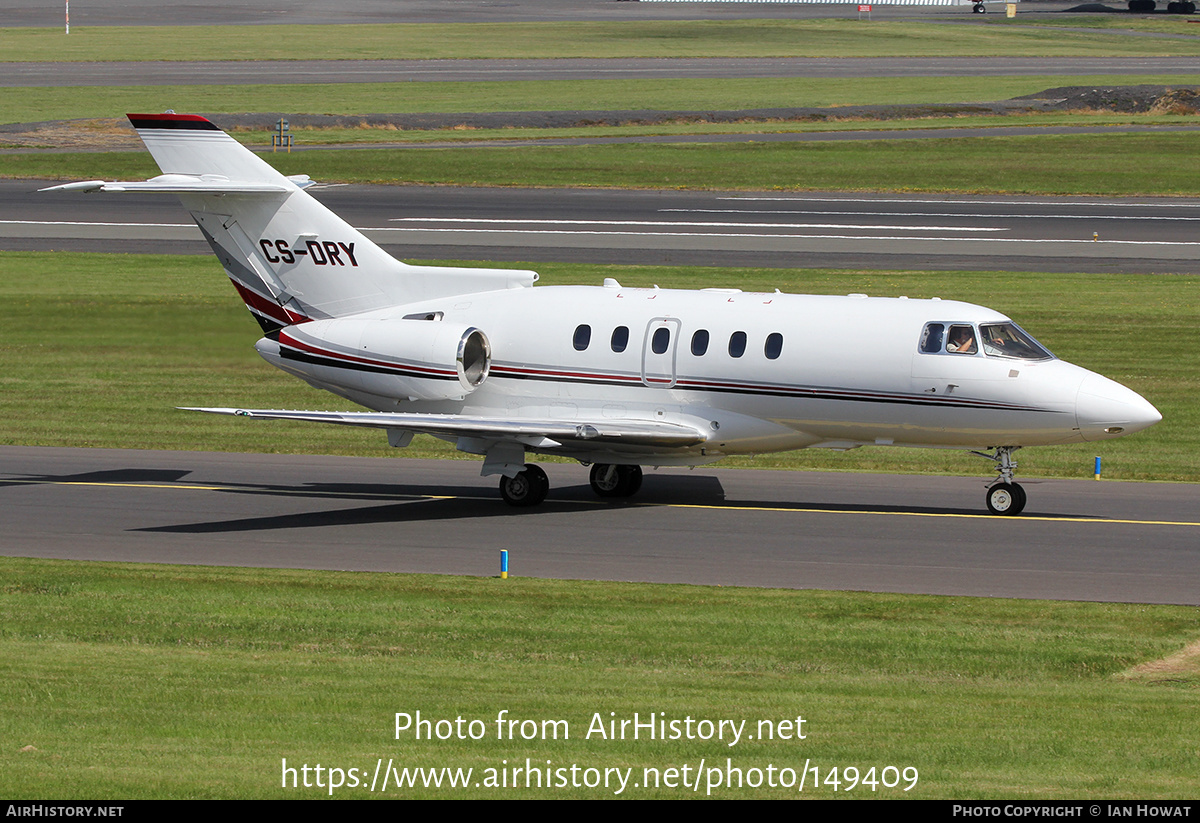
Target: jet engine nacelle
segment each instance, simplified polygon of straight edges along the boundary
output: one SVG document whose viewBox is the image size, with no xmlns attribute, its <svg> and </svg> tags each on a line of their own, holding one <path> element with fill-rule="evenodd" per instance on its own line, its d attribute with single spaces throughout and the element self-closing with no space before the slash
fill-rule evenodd
<svg viewBox="0 0 1200 823">
<path fill-rule="evenodd" d="M 433 319 L 400 319 L 372 317 L 350 317 L 313 321 L 287 327 L 259 341 L 258 350 L 267 360 L 312 382 L 387 398 L 422 400 L 442 400 L 461 399 L 485 382 L 491 366 L 491 347 L 486 335 L 479 328 Z"/>
</svg>

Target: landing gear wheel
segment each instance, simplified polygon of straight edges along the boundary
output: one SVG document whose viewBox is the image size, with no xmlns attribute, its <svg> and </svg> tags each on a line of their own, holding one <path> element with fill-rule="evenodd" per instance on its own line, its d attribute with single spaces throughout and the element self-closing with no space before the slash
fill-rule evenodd
<svg viewBox="0 0 1200 823">
<path fill-rule="evenodd" d="M 980 14 L 985 14 L 987 10 L 985 5 L 982 3 L 976 3 L 973 7 L 973 13 Z"/>
<path fill-rule="evenodd" d="M 590 473 L 590 483 L 594 492 L 601 497 L 626 497 L 634 494 L 642 487 L 643 473 L 640 466 L 632 465 L 594 464 Z"/>
<path fill-rule="evenodd" d="M 526 464 L 525 469 L 512 478 L 502 476 L 499 483 L 500 493 L 507 504 L 517 507 L 529 507 L 537 505 L 544 501 L 549 491 L 549 481 L 544 471 L 538 466 L 534 464 Z"/>
<path fill-rule="evenodd" d="M 1010 516 L 1019 514 L 1024 508 L 1027 501 L 1026 493 L 1020 485 L 1015 483 L 1000 483 L 988 488 L 986 495 L 986 503 L 990 512 L 995 515 L 1006 515 Z"/>
</svg>

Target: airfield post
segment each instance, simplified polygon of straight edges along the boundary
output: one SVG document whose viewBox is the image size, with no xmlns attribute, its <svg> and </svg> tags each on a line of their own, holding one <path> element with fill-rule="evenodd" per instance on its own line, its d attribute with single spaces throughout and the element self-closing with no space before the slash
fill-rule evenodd
<svg viewBox="0 0 1200 823">
<path fill-rule="evenodd" d="M 289 154 L 293 143 L 293 137 L 290 133 L 290 122 L 282 118 L 278 121 L 276 134 L 272 136 L 272 151 L 275 152 L 277 147 L 285 146 Z"/>
</svg>

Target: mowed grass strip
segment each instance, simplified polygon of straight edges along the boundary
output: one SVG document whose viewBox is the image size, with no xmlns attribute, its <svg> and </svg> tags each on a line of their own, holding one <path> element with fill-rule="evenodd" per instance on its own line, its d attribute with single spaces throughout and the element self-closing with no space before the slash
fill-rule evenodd
<svg viewBox="0 0 1200 823">
<path fill-rule="evenodd" d="M 1200 189 L 1200 167 L 1191 162 L 1197 138 L 1190 132 L 1159 133 L 860 140 L 841 142 L 747 142 L 708 144 L 603 144 L 599 145 L 325 150 L 262 155 L 285 174 L 306 174 L 321 182 L 390 183 L 484 186 L 644 188 L 653 189 L 905 191 L 928 192 L 1123 195 L 1191 195 Z M 145 152 L 0 154 L 0 175 L 8 177 L 62 179 L 144 179 L 160 173 Z M 1113 162 L 1124 157 L 1137 162 Z"/>
<path fill-rule="evenodd" d="M 682 115 L 656 123 L 639 123 L 634 120 L 622 125 L 586 125 L 558 128 L 509 127 L 501 128 L 477 128 L 463 123 L 448 129 L 406 129 L 392 125 L 377 126 L 363 122 L 351 127 L 291 128 L 297 147 L 311 148 L 315 146 L 344 147 L 373 145 L 387 149 L 395 144 L 448 143 L 470 143 L 484 141 L 540 141 L 567 138 L 601 138 L 738 134 L 754 141 L 756 135 L 799 133 L 870 132 L 873 139 L 890 139 L 888 132 L 1030 127 L 1036 129 L 1059 127 L 1090 129 L 1114 126 L 1197 126 L 1195 115 L 1186 114 L 1121 113 L 1100 111 L 1022 114 L 1018 115 L 969 114 L 948 111 L 944 114 L 882 120 L 861 116 L 819 116 L 808 119 L 784 120 L 779 119 L 714 122 Z M 251 148 L 269 147 L 274 131 L 234 130 L 233 137 Z"/>
<path fill-rule="evenodd" d="M 757 108 L 846 106 L 851 105 L 951 104 L 1004 100 L 1057 87 L 1130 85 L 1127 75 L 970 76 L 895 78 L 713 78 L 593 79 L 530 81 L 283 84 L 266 75 L 259 84 L 215 85 L 59 87 L 6 87 L 0 118 L 6 123 L 121 117 L 125 114 L 171 110 L 210 114 L 222 126 L 218 113 L 272 112 L 355 116 L 374 113 L 632 110 L 739 110 Z M 1175 86 L 1200 84 L 1200 75 L 1146 75 L 1135 78 L 1137 83 Z"/>
<path fill-rule="evenodd" d="M 1191 797 L 1196 793 L 1193 722 L 1200 705 L 1196 672 L 1178 659 L 1150 675 L 1134 670 L 1139 664 L 1171 659 L 1197 637 L 1196 608 L 563 581 L 214 568 L 0 559 L 0 762 L 7 798 L 318 797 L 328 788 L 283 788 L 283 763 L 359 770 L 368 783 L 379 758 L 398 767 L 473 768 L 467 789 L 406 789 L 407 797 L 606 797 L 613 788 L 524 788 L 486 788 L 487 770 L 517 767 L 630 768 L 640 784 L 646 767 L 768 769 L 819 767 L 822 785 L 805 788 L 720 787 L 718 797 L 1113 798 Z M 744 721 L 754 740 L 603 739 L 592 721 L 630 720 L 640 718 Z M 417 713 L 427 720 L 482 720 L 484 739 L 416 740 L 412 732 L 395 733 L 395 713 Z M 880 775 L 885 766 L 918 770 L 915 788 L 847 787 L 846 766 Z M 495 719 L 503 709 L 510 720 L 535 722 L 538 740 L 497 740 Z M 758 721 L 793 721 L 803 716 L 802 739 L 760 740 Z M 691 790 L 629 786 L 626 797 L 682 797 Z M 335 796 L 368 797 L 365 787 L 337 789 Z M 481 567 L 494 563 L 494 547 L 480 547 Z M 824 779 L 837 766 L 841 789 Z M 555 739 L 543 721 L 560 721 Z"/>
<path fill-rule="evenodd" d="M 69 37 L 59 28 L 1 28 L 3 61 L 130 61 L 130 43 L 137 42 L 137 60 L 214 60 L 548 58 L 729 57 L 1033 56 L 1195 55 L 1200 52 L 1200 42 L 1193 38 L 1147 38 L 1096 30 L 1068 31 L 1038 27 L 973 24 L 948 25 L 940 21 L 777 20 L 657 21 L 598 21 L 422 24 L 211 26 L 179 27 L 73 27 Z M 1145 26 L 1140 20 L 1124 20 L 1132 30 Z M 1191 33 L 1181 24 L 1173 30 Z"/>
<path fill-rule="evenodd" d="M 312 424 L 251 421 L 176 411 L 177 406 L 328 409 L 350 408 L 349 402 L 311 388 L 263 362 L 252 347 L 260 332 L 211 256 L 0 253 L 0 354 L 7 365 L 0 379 L 0 444 L 23 445 L 470 458 L 429 437 L 402 452 L 388 448 L 383 433 Z M 966 272 L 888 272 L 625 266 L 519 263 L 512 266 L 539 270 L 542 284 L 598 284 L 610 276 L 629 286 L 660 285 L 665 288 L 735 287 L 747 290 L 961 299 L 1004 311 L 1061 357 L 1126 384 L 1156 404 L 1165 420 L 1143 433 L 1097 445 L 1030 449 L 1020 457 L 1022 476 L 1091 477 L 1093 455 L 1103 456 L 1106 478 L 1200 482 L 1200 355 L 1188 347 L 1162 345 L 1163 340 L 1187 340 L 1200 322 L 1200 278 L 1188 276 Z M 866 448 L 844 453 L 815 450 L 725 460 L 721 466 L 989 475 L 991 467 L 969 454 L 942 450 Z M 879 346 L 916 344 L 881 340 Z"/>
</svg>

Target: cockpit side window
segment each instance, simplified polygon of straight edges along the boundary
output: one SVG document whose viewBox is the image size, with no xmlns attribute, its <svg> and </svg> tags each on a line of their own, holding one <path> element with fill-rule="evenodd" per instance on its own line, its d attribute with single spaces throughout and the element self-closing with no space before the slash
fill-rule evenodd
<svg viewBox="0 0 1200 823">
<path fill-rule="evenodd" d="M 922 334 L 919 350 L 923 353 L 940 353 L 942 349 L 945 328 L 943 323 L 927 323 Z"/>
<path fill-rule="evenodd" d="M 972 355 L 978 353 L 978 347 L 973 326 L 965 324 L 956 324 L 949 327 L 946 351 L 952 353 Z"/>
<path fill-rule="evenodd" d="M 990 356 L 1034 360 L 1052 359 L 1053 355 L 1030 336 L 1013 323 L 981 324 L 980 333 L 984 353 Z"/>
</svg>

